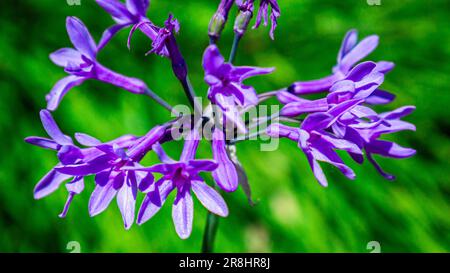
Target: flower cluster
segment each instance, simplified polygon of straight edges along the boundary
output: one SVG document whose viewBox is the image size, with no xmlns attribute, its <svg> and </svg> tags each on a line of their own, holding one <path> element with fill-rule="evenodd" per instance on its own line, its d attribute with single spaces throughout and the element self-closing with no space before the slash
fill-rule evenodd
<svg viewBox="0 0 450 273">
<path fill-rule="evenodd" d="M 195 91 L 189 80 L 187 65 L 175 38 L 180 30 L 180 23 L 170 14 L 163 26 L 156 26 L 146 15 L 150 0 L 95 0 L 99 5 L 111 15 L 116 24 L 107 29 L 97 45 L 82 20 L 69 16 L 66 21 L 67 31 L 74 48 L 64 48 L 50 54 L 50 59 L 69 75 L 57 82 L 46 97 L 48 107 L 40 112 L 41 121 L 49 137 L 27 137 L 25 142 L 57 152 L 58 163 L 39 181 L 34 190 L 34 198 L 39 199 L 54 193 L 64 182 L 69 195 L 59 217 L 65 217 L 75 196 L 82 193 L 86 177 L 94 176 L 95 186 L 89 201 L 89 215 L 94 216 L 102 213 L 115 198 L 127 230 L 135 223 L 144 224 L 159 211 L 171 193 L 176 192 L 172 210 L 172 216 L 177 234 L 184 239 L 190 236 L 193 223 L 193 195 L 213 214 L 224 217 L 228 215 L 228 207 L 219 192 L 233 192 L 241 185 L 251 202 L 250 189 L 242 166 L 237 157 L 235 143 L 255 125 L 243 118 L 246 111 L 270 97 L 275 97 L 284 105 L 279 113 L 280 121 L 272 123 L 263 133 L 275 138 L 287 138 L 295 141 L 306 156 L 316 178 L 325 187 L 328 182 L 318 162 L 331 163 L 350 179 L 355 179 L 355 173 L 342 160 L 335 150 L 345 151 L 358 163 L 363 162 L 364 156 L 388 179 L 395 178 L 382 170 L 373 158 L 374 154 L 396 158 L 411 157 L 415 151 L 381 139 L 382 135 L 403 130 L 415 130 L 415 126 L 400 119 L 415 110 L 412 105 L 384 113 L 377 113 L 370 106 L 390 103 L 396 96 L 380 88 L 385 76 L 395 66 L 389 62 L 359 62 L 374 50 L 378 43 L 378 36 L 371 36 L 358 43 L 356 31 L 352 30 L 346 35 L 338 56 L 338 62 L 331 75 L 319 80 L 295 83 L 278 91 L 259 94 L 254 87 L 244 83 L 248 78 L 271 73 L 275 69 L 249 66 L 237 66 L 233 64 L 236 49 L 253 16 L 255 0 L 222 0 L 210 23 L 209 32 L 211 44 L 205 49 L 203 57 L 204 80 L 208 86 L 207 100 L 214 113 L 205 112 L 195 99 Z M 76 133 L 74 137 L 78 144 L 60 130 L 52 115 L 69 91 L 87 80 L 95 80 L 107 83 L 136 94 L 146 95 L 177 115 L 163 124 L 154 126 L 143 136 L 124 135 L 106 143 L 84 133 Z M 107 68 L 97 61 L 98 52 L 105 48 L 117 32 L 126 27 L 131 27 L 127 44 L 129 48 L 132 34 L 138 29 L 151 39 L 151 47 L 147 54 L 157 54 L 171 60 L 173 73 L 186 94 L 196 115 L 200 111 L 201 117 L 179 113 L 148 87 L 142 80 L 122 75 Z M 230 59 L 226 62 L 216 43 L 235 3 L 239 10 L 234 26 L 235 38 Z M 280 12 L 277 0 L 261 0 L 255 26 L 272 21 L 270 35 L 272 39 Z M 163 145 L 167 142 L 178 141 L 173 132 L 180 132 L 184 139 L 184 146 L 178 160 L 172 159 L 164 150 Z M 197 149 L 202 140 L 201 134 L 207 126 L 211 129 L 209 142 L 213 159 L 196 159 Z M 142 166 L 143 157 L 154 152 L 160 160 L 149 166 Z M 311 100 L 300 96 L 315 93 L 325 93 L 323 98 Z M 136 213 L 137 197 L 139 193 L 146 195 Z M 205 182 L 204 173 L 212 175 L 214 187 Z M 281 121 L 296 122 L 298 127 L 288 126 Z"/>
<path fill-rule="evenodd" d="M 383 135 L 404 130 L 416 130 L 414 125 L 400 119 L 415 110 L 415 106 L 405 106 L 390 112 L 377 114 L 370 106 L 390 103 L 396 96 L 380 89 L 386 74 L 394 68 L 393 63 L 383 61 L 375 63 L 370 61 L 358 63 L 375 49 L 378 43 L 378 36 L 370 36 L 357 44 L 357 31 L 351 29 L 345 37 L 338 55 L 338 63 L 333 69 L 333 74 L 322 79 L 304 82 L 296 82 L 285 90 L 280 91 L 275 94 L 279 100 L 284 106 L 280 112 L 281 116 L 292 118 L 300 118 L 305 116 L 299 127 L 292 127 L 278 123 L 271 124 L 267 130 L 269 136 L 288 138 L 297 142 L 299 147 L 305 154 L 316 178 L 322 186 L 327 186 L 327 180 L 318 162 L 326 162 L 336 167 L 349 179 L 355 179 L 355 173 L 342 160 L 335 151 L 340 150 L 347 152 L 357 163 L 362 163 L 365 156 L 385 178 L 392 180 L 394 176 L 385 172 L 373 158 L 374 154 L 394 158 L 405 158 L 415 155 L 415 150 L 402 147 L 396 143 L 378 139 Z M 326 96 L 320 99 L 310 100 L 300 97 L 299 95 L 316 93 L 325 92 Z"/>
</svg>

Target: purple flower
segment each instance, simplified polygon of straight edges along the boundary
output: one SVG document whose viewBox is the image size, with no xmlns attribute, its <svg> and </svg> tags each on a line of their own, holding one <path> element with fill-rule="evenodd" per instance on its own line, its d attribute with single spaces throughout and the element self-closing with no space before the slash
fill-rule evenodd
<svg viewBox="0 0 450 273">
<path fill-rule="evenodd" d="M 68 91 L 74 87 L 79 85 L 88 79 L 94 79 L 108 83 L 124 89 L 130 92 L 138 94 L 143 94 L 151 92 L 148 88 L 145 83 L 138 79 L 124 76 L 108 69 L 97 62 L 96 57 L 98 52 L 98 48 L 86 27 L 80 20 L 74 17 L 67 17 L 67 31 L 70 39 L 75 48 L 63 48 L 51 54 L 50 58 L 55 64 L 64 68 L 66 72 L 70 75 L 58 81 L 50 92 L 46 97 L 48 103 L 46 108 L 52 111 L 56 109 L 64 96 Z"/>
<path fill-rule="evenodd" d="M 346 166 L 335 150 L 342 150 L 354 154 L 362 154 L 360 148 L 355 144 L 347 140 L 338 138 L 327 131 L 336 121 L 342 115 L 362 102 L 361 100 L 351 100 L 344 103 L 337 105 L 326 112 L 316 113 L 308 115 L 299 128 L 295 128 L 280 124 L 272 124 L 267 129 L 267 135 L 274 137 L 285 137 L 297 142 L 299 146 L 305 154 L 316 178 L 322 186 L 327 186 L 328 182 L 318 162 L 321 161 L 331 164 L 338 168 L 344 175 L 350 179 L 356 178 L 353 170 Z"/>
<path fill-rule="evenodd" d="M 178 21 L 170 13 L 168 18 L 165 22 L 165 27 L 160 29 L 157 36 L 152 44 L 152 49 L 146 54 L 155 53 L 159 55 L 164 55 L 165 50 L 167 50 L 171 61 L 173 71 L 175 75 L 181 82 L 185 82 L 187 79 L 187 66 L 183 56 L 182 55 L 177 44 L 174 34 L 179 32 L 180 26 Z"/>
<path fill-rule="evenodd" d="M 295 83 L 289 87 L 289 91 L 296 94 L 307 94 L 328 91 L 331 86 L 338 81 L 346 77 L 350 70 L 360 61 L 373 52 L 378 45 L 379 40 L 378 36 L 374 35 L 367 37 L 358 43 L 358 34 L 356 30 L 351 30 L 346 34 L 339 52 L 337 60 L 337 64 L 333 69 L 333 74 L 324 78 L 316 80 Z M 378 63 L 380 69 L 384 74 L 393 69 L 394 65 L 393 63 L 383 61 Z"/>
<path fill-rule="evenodd" d="M 64 174 L 57 171 L 58 168 L 64 165 L 77 165 L 87 161 L 102 157 L 104 153 L 97 149 L 93 148 L 82 149 L 74 145 L 73 141 L 70 137 L 63 134 L 54 120 L 50 112 L 43 109 L 40 113 L 41 120 L 44 127 L 50 138 L 34 137 L 29 137 L 24 140 L 33 145 L 57 151 L 57 155 L 60 162 L 38 182 L 34 190 L 34 198 L 40 199 L 49 195 L 58 189 L 61 184 L 67 180 L 72 179 L 70 182 L 66 183 L 66 187 L 69 193 L 68 199 L 60 217 L 65 217 L 67 213 L 74 196 L 82 192 L 84 188 L 84 175 L 76 175 Z M 108 143 L 116 145 L 121 148 L 125 148 L 135 141 L 136 137 L 132 136 L 124 136 Z M 78 133 L 75 137 L 82 145 L 96 142 L 101 143 L 88 135 Z"/>
<path fill-rule="evenodd" d="M 129 26 L 133 25 L 128 38 L 127 45 L 129 49 L 132 35 L 138 28 L 146 35 L 153 41 L 157 37 L 159 28 L 153 25 L 151 21 L 146 16 L 147 10 L 150 4 L 150 0 L 126 0 L 125 4 L 117 0 L 96 0 L 97 3 L 111 15 L 116 24 L 105 30 L 99 44 L 99 49 L 103 48 L 113 37 L 119 31 Z M 167 57 L 167 51 L 162 49 L 162 55 Z"/>
<path fill-rule="evenodd" d="M 205 51 L 203 58 L 203 67 L 205 71 L 205 81 L 210 87 L 208 91 L 208 97 L 212 103 L 218 105 L 223 111 L 226 117 L 228 118 L 237 125 L 239 129 L 245 131 L 245 127 L 237 117 L 237 107 L 245 107 L 258 104 L 258 98 L 254 88 L 243 84 L 244 80 L 251 77 L 270 73 L 275 69 L 271 68 L 264 68 L 244 66 L 237 67 L 225 62 L 223 57 L 220 53 L 216 45 L 210 45 Z"/>
<path fill-rule="evenodd" d="M 176 190 L 177 194 L 172 209 L 172 215 L 176 231 L 180 238 L 185 239 L 189 237 L 192 231 L 193 215 L 193 203 L 191 191 L 195 194 L 201 203 L 211 212 L 223 217 L 228 216 L 228 209 L 225 202 L 218 192 L 206 184 L 199 174 L 201 172 L 209 172 L 214 171 L 217 167 L 217 162 L 210 160 L 204 160 L 194 159 L 199 141 L 198 133 L 193 129 L 185 142 L 184 148 L 179 161 L 175 161 L 167 156 L 161 147 L 157 143 L 154 147 L 163 163 L 147 168 L 134 168 L 139 171 L 145 171 L 150 174 L 154 172 L 162 174 L 164 176 L 154 184 L 148 184 L 139 188 L 147 194 L 142 204 L 138 214 L 137 224 L 142 224 L 148 220 L 156 214 L 165 202 L 167 197 L 172 191 Z"/>
<path fill-rule="evenodd" d="M 415 131 L 415 127 L 413 124 L 400 120 L 403 117 L 410 114 L 415 108 L 414 106 L 405 106 L 390 112 L 378 114 L 366 107 L 358 105 L 352 111 L 341 116 L 334 125 L 332 129 L 335 134 L 356 144 L 362 149 L 364 149 L 367 159 L 374 165 L 378 172 L 387 179 L 392 180 L 396 177 L 383 171 L 373 157 L 374 153 L 385 157 L 396 158 L 407 158 L 415 155 L 416 150 L 402 147 L 396 143 L 378 139 L 383 135 L 405 130 Z M 355 161 L 362 164 L 363 158 L 358 155 L 350 154 Z"/>
<path fill-rule="evenodd" d="M 261 0 L 259 9 L 255 24 L 253 28 L 258 28 L 263 20 L 264 20 L 264 26 L 268 25 L 269 10 L 268 10 L 270 5 L 271 11 L 270 16 L 271 24 L 270 36 L 273 41 L 274 37 L 274 32 L 276 28 L 277 24 L 277 19 L 279 18 L 280 14 L 280 9 L 277 0 Z"/>
<path fill-rule="evenodd" d="M 76 176 L 80 176 L 95 175 L 96 186 L 91 196 L 89 203 L 89 212 L 91 216 L 96 216 L 105 210 L 116 196 L 118 206 L 121 212 L 125 228 L 129 229 L 134 221 L 137 190 L 140 184 L 149 184 L 153 183 L 153 176 L 150 174 L 145 174 L 128 168 L 131 167 L 140 167 L 139 163 L 152 146 L 162 138 L 166 130 L 166 126 L 157 126 L 151 130 L 143 137 L 137 141 L 126 151 L 121 147 L 115 144 L 108 143 L 106 144 L 92 143 L 96 149 L 104 153 L 102 157 L 97 157 L 91 160 L 86 160 L 81 164 L 67 164 L 56 167 L 57 171 L 64 174 Z"/>
<path fill-rule="evenodd" d="M 342 80 L 338 81 L 329 88 L 329 93 L 326 98 L 319 99 L 313 101 L 297 97 L 297 96 L 286 91 L 281 91 L 277 93 L 277 98 L 281 103 L 286 104 L 281 111 L 281 115 L 291 117 L 297 116 L 306 113 L 326 111 L 330 107 L 350 99 L 363 99 L 366 104 L 386 104 L 392 101 L 396 96 L 384 90 L 378 89 L 384 80 L 385 67 L 391 65 L 384 62 L 375 63 L 371 62 L 363 62 L 354 67 Z"/>
</svg>

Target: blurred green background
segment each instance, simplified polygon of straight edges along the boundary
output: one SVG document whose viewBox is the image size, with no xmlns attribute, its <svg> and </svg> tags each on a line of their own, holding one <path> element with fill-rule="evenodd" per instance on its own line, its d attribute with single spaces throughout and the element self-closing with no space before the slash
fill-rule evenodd
<svg viewBox="0 0 450 273">
<path fill-rule="evenodd" d="M 259 152 L 259 142 L 252 141 L 238 145 L 238 154 L 248 174 L 257 206 L 249 206 L 241 189 L 225 196 L 230 209 L 230 216 L 220 221 L 215 250 L 219 252 L 370 252 L 366 248 L 368 241 L 379 241 L 382 252 L 450 252 L 450 140 L 449 84 L 450 54 L 449 2 L 445 0 L 381 0 L 382 6 L 369 6 L 365 0 L 279 0 L 282 13 L 274 42 L 269 39 L 267 27 L 249 31 L 242 42 L 236 61 L 240 65 L 273 66 L 277 68 L 276 73 L 250 81 L 261 92 L 274 90 L 288 85 L 297 80 L 309 80 L 327 75 L 334 64 L 341 39 L 348 29 L 357 28 L 362 36 L 377 33 L 381 38 L 380 46 L 369 59 L 394 61 L 397 67 L 386 79 L 384 88 L 397 94 L 398 98 L 390 105 L 376 108 L 381 111 L 390 110 L 403 105 L 416 105 L 418 110 L 406 119 L 417 125 L 417 132 L 401 132 L 390 138 L 405 146 L 417 148 L 419 154 L 406 160 L 378 159 L 386 170 L 397 175 L 396 182 L 385 181 L 367 161 L 362 166 L 351 164 L 357 174 L 356 181 L 349 181 L 333 168 L 323 165 L 330 182 L 329 188 L 323 188 L 315 181 L 305 158 L 293 142 L 282 141 L 279 150 L 272 152 Z M 120 214 L 115 201 L 99 216 L 90 219 L 86 208 L 94 180 L 89 178 L 85 192 L 76 198 L 66 219 L 57 218 L 67 198 L 64 186 L 44 200 L 34 201 L 32 193 L 35 184 L 57 161 L 54 153 L 24 143 L 23 138 L 30 135 L 45 136 L 37 113 L 46 106 L 44 97 L 56 81 L 65 75 L 62 69 L 52 64 L 48 58 L 49 53 L 59 48 L 71 46 L 65 31 L 65 17 L 70 15 L 82 18 L 97 41 L 104 29 L 112 24 L 111 18 L 92 0 L 81 0 L 81 6 L 70 6 L 63 0 L 2 1 L 0 11 L 0 137 L 2 145 L 0 164 L 0 252 L 68 252 L 66 246 L 69 241 L 80 241 L 82 252 L 199 252 L 207 211 L 196 201 L 193 235 L 185 242 L 177 237 L 172 223 L 170 202 L 151 220 L 142 226 L 134 225 L 130 231 L 124 230 Z M 106 141 L 128 133 L 142 135 L 153 126 L 169 119 L 166 111 L 150 100 L 95 81 L 89 81 L 70 92 L 54 115 L 64 132 L 71 135 L 76 132 L 85 132 Z M 150 46 L 149 41 L 140 33 L 133 38 L 131 53 L 126 47 L 127 31 L 122 31 L 99 55 L 100 62 L 116 71 L 141 79 L 173 105 L 187 102 L 182 90 L 172 74 L 168 60 L 155 56 L 143 57 Z M 188 1 L 153 0 L 148 15 L 157 24 L 162 24 L 170 11 L 180 20 L 181 29 L 178 39 L 190 69 L 190 77 L 198 92 L 204 96 L 206 91 L 200 57 L 208 43 L 206 32 L 208 23 L 219 1 L 204 0 Z M 233 35 L 230 23 L 220 42 L 220 50 L 228 56 Z M 168 145 L 169 153 L 178 157 L 182 142 Z M 209 147 L 206 141 L 201 148 L 201 158 L 210 156 Z M 145 164 L 156 162 L 151 155 Z M 234 9 L 229 18 L 234 18 Z"/>
</svg>

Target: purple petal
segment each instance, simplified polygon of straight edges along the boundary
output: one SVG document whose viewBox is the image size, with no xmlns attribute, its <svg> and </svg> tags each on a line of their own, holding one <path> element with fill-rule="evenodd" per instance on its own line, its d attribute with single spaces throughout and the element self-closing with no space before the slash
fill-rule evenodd
<svg viewBox="0 0 450 273">
<path fill-rule="evenodd" d="M 385 113 L 380 114 L 380 118 L 381 117 L 385 119 L 399 119 L 403 117 L 408 115 L 413 112 L 416 108 L 415 106 L 403 106 L 405 107 L 401 107 L 393 111 Z"/>
<path fill-rule="evenodd" d="M 355 179 L 356 176 L 353 170 L 344 164 L 343 162 L 335 152 L 330 149 L 324 149 L 321 147 L 316 148 L 318 149 L 314 148 L 312 149 L 312 153 L 314 157 L 314 159 L 320 161 L 328 163 L 338 168 L 347 178 L 351 179 Z"/>
<path fill-rule="evenodd" d="M 305 155 L 306 155 L 310 166 L 312 170 L 315 177 L 318 181 L 323 187 L 327 187 L 328 186 L 328 182 L 324 173 L 319 163 L 315 160 L 313 155 L 309 151 L 305 151 Z"/>
<path fill-rule="evenodd" d="M 63 145 L 58 151 L 57 156 L 61 163 L 65 165 L 67 164 L 68 165 L 77 163 L 84 159 L 84 155 L 78 147 L 71 145 Z"/>
<path fill-rule="evenodd" d="M 216 74 L 224 63 L 224 59 L 222 55 L 220 53 L 218 48 L 214 45 L 209 45 L 211 46 L 208 46 L 204 53 L 203 58 L 203 67 L 207 75 L 208 74 Z"/>
<path fill-rule="evenodd" d="M 101 141 L 89 135 L 82 133 L 76 133 L 75 135 L 75 139 L 82 145 L 86 146 L 87 147 L 91 147 L 96 146 L 101 144 Z"/>
<path fill-rule="evenodd" d="M 349 71 L 354 65 L 374 51 L 378 45 L 379 41 L 379 37 L 375 35 L 373 35 L 364 39 L 349 52 L 348 53 L 340 62 L 341 70 L 345 71 Z"/>
<path fill-rule="evenodd" d="M 90 198 L 89 203 L 89 213 L 91 217 L 95 216 L 99 214 L 105 210 L 108 207 L 112 200 L 115 196 L 118 190 L 114 189 L 112 181 L 103 186 L 97 185 L 96 186 Z"/>
<path fill-rule="evenodd" d="M 40 199 L 52 193 L 59 188 L 60 185 L 65 181 L 71 178 L 72 176 L 59 173 L 54 169 L 53 169 L 45 175 L 36 185 L 34 189 L 34 198 L 36 199 Z"/>
<path fill-rule="evenodd" d="M 110 27 L 104 31 L 98 45 L 97 51 L 99 51 L 104 48 L 115 35 L 121 30 L 131 25 L 130 23 L 126 23 L 124 24 L 120 24 L 114 25 Z"/>
<path fill-rule="evenodd" d="M 391 102 L 395 99 L 396 96 L 393 94 L 386 91 L 381 90 L 377 89 L 371 95 L 365 99 L 365 103 L 373 105 L 378 105 L 387 104 Z"/>
<path fill-rule="evenodd" d="M 338 55 L 338 63 L 340 63 L 343 58 L 354 48 L 358 41 L 358 32 L 354 29 L 347 32 L 344 38 L 340 49 Z"/>
<path fill-rule="evenodd" d="M 83 176 L 95 174 L 100 172 L 111 167 L 110 158 L 109 156 L 105 155 L 103 155 L 87 163 L 68 165 L 62 166 L 58 166 L 56 167 L 57 171 L 63 173 L 71 175 L 79 176 Z"/>
<path fill-rule="evenodd" d="M 160 143 L 155 143 L 152 147 L 152 149 L 157 155 L 161 162 L 166 163 L 173 163 L 174 161 L 173 159 L 168 156 L 162 147 Z"/>
<path fill-rule="evenodd" d="M 341 74 L 343 73 L 336 73 L 321 79 L 309 81 L 297 82 L 292 85 L 289 89 L 294 93 L 298 95 L 305 94 L 312 94 L 321 92 L 328 91 L 333 84 L 337 81 L 342 79 L 345 76 Z"/>
<path fill-rule="evenodd" d="M 254 67 L 246 66 L 242 66 L 240 67 L 234 67 L 231 72 L 232 77 L 236 77 L 237 80 L 241 82 L 242 81 L 249 78 L 254 76 L 268 74 L 274 71 L 276 69 L 274 68 L 266 68 Z"/>
<path fill-rule="evenodd" d="M 139 191 L 146 193 L 151 187 L 154 183 L 154 177 L 151 172 L 147 172 L 145 176 L 141 179 L 139 184 L 138 187 Z"/>
<path fill-rule="evenodd" d="M 211 160 L 190 160 L 188 163 L 188 170 L 191 170 L 197 172 L 203 171 L 208 172 L 210 172 L 216 169 L 217 169 L 218 165 L 215 161 Z"/>
<path fill-rule="evenodd" d="M 416 154 L 416 153 L 415 149 L 405 148 L 401 146 L 396 143 L 382 140 L 372 140 L 371 142 L 367 144 L 365 148 L 368 153 L 373 153 L 378 154 L 385 157 L 398 158 L 407 158 L 412 156 Z"/>
<path fill-rule="evenodd" d="M 335 106 L 328 111 L 328 114 L 333 117 L 333 118 L 325 128 L 329 127 L 330 126 L 334 123 L 343 115 L 355 107 L 363 102 L 365 100 L 357 99 L 352 99 L 354 100 L 349 100 L 339 104 Z"/>
<path fill-rule="evenodd" d="M 56 142 L 61 145 L 69 145 L 73 144 L 71 138 L 63 134 L 56 123 L 52 116 L 50 112 L 46 110 L 41 110 L 40 113 L 41 122 L 42 122 L 44 128 L 49 136 Z"/>
<path fill-rule="evenodd" d="M 300 137 L 298 128 L 295 128 L 281 124 L 277 123 L 270 124 L 266 131 L 269 136 L 278 138 L 283 137 L 288 138 L 296 142 L 298 141 Z"/>
<path fill-rule="evenodd" d="M 322 139 L 326 141 L 330 145 L 334 148 L 337 149 L 342 150 L 353 153 L 354 154 L 358 154 L 362 155 L 362 151 L 361 150 L 356 144 L 344 139 L 340 139 L 323 134 Z"/>
<path fill-rule="evenodd" d="M 379 62 L 377 62 L 377 66 L 376 66 L 375 70 L 381 73 L 385 74 L 389 72 L 394 69 L 395 65 L 393 62 L 381 61 Z"/>
<path fill-rule="evenodd" d="M 301 129 L 306 131 L 310 131 L 315 130 L 324 129 L 330 126 L 333 119 L 333 116 L 327 113 L 312 113 L 314 114 L 309 114 L 305 119 L 301 125 Z"/>
<path fill-rule="evenodd" d="M 84 181 L 83 177 L 76 177 L 74 180 L 69 183 L 66 184 L 66 187 L 69 193 L 67 200 L 62 212 L 60 213 L 59 217 L 62 218 L 66 217 L 67 214 L 74 197 L 76 194 L 80 194 L 84 189 Z"/>
<path fill-rule="evenodd" d="M 200 139 L 200 137 L 197 131 L 198 130 L 192 129 L 186 137 L 185 140 L 184 147 L 182 153 L 180 157 L 180 161 L 183 162 L 194 159 Z"/>
<path fill-rule="evenodd" d="M 395 180 L 395 176 L 384 171 L 381 167 L 376 161 L 373 157 L 371 153 L 367 153 L 367 157 L 369 161 L 384 178 L 388 180 Z"/>
<path fill-rule="evenodd" d="M 45 138 L 39 137 L 28 137 L 26 138 L 25 139 L 25 143 L 26 142 L 33 145 L 53 150 L 57 150 L 59 145 L 53 140 Z"/>
<path fill-rule="evenodd" d="M 140 225 L 144 223 L 154 216 L 160 209 L 165 202 L 167 197 L 173 189 L 173 185 L 171 181 L 167 180 L 161 183 L 161 185 L 157 186 L 154 192 L 147 193 L 147 194 L 141 206 L 138 214 L 137 223 Z"/>
<path fill-rule="evenodd" d="M 286 91 L 279 91 L 281 92 L 277 92 L 277 99 L 283 104 L 287 104 L 293 102 L 300 102 L 304 100 L 291 93 Z"/>
<path fill-rule="evenodd" d="M 235 166 L 229 157 L 226 151 L 225 141 L 225 137 L 223 132 L 219 129 L 215 129 L 213 133 L 212 140 L 212 148 L 213 156 L 214 160 L 218 163 L 218 167 L 214 170 L 212 174 L 215 181 L 219 186 L 222 189 L 228 192 L 231 192 L 236 190 L 238 186 L 238 174 Z"/>
<path fill-rule="evenodd" d="M 190 192 L 182 190 L 182 192 L 178 192 L 177 197 L 173 205 L 172 210 L 172 216 L 176 231 L 178 235 L 181 239 L 187 239 L 190 235 L 192 231 L 193 215 L 194 212 L 193 207 L 193 201 Z"/>
<path fill-rule="evenodd" d="M 346 79 L 354 82 L 358 82 L 371 73 L 376 67 L 376 63 L 372 62 L 368 61 L 370 62 L 365 62 L 361 63 L 356 66 L 347 74 Z"/>
<path fill-rule="evenodd" d="M 284 106 L 280 112 L 281 115 L 284 116 L 291 117 L 295 117 L 305 113 L 320 112 L 328 110 L 328 105 L 326 97 L 325 99 L 321 99 L 313 101 L 308 100 L 304 100 L 297 102 L 293 102 L 288 104 Z"/>
<path fill-rule="evenodd" d="M 70 89 L 83 83 L 85 79 L 84 77 L 80 77 L 72 75 L 64 78 L 57 82 L 54 86 L 50 92 L 46 97 L 47 103 L 47 109 L 51 111 L 52 111 L 56 110 L 64 96 Z"/>
<path fill-rule="evenodd" d="M 81 53 L 74 49 L 70 48 L 62 48 L 50 54 L 50 58 L 52 62 L 59 66 L 64 67 L 68 66 L 69 64 L 70 63 L 75 64 L 78 66 L 84 63 Z"/>
<path fill-rule="evenodd" d="M 224 200 L 220 194 L 212 188 L 202 181 L 192 181 L 192 189 L 195 194 L 199 200 L 203 205 L 206 208 L 211 212 L 220 216 L 224 217 L 228 216 L 228 208 Z"/>
<path fill-rule="evenodd" d="M 96 185 L 102 186 L 102 187 L 106 185 L 109 182 L 112 169 L 102 172 L 99 173 L 95 175 L 95 181 Z"/>
<path fill-rule="evenodd" d="M 133 21 L 134 17 L 128 10 L 126 6 L 124 4 L 117 0 L 96 0 L 97 3 L 107 12 L 111 15 L 116 22 L 121 23 L 130 23 Z"/>
<path fill-rule="evenodd" d="M 129 229 L 134 221 L 137 190 L 137 186 L 134 172 L 129 172 L 127 179 L 128 180 L 119 190 L 117 194 L 117 201 L 124 223 L 125 229 Z"/>
<path fill-rule="evenodd" d="M 145 16 L 150 3 L 150 1 L 148 0 L 126 0 L 126 6 L 131 13 L 137 15 Z"/>
<path fill-rule="evenodd" d="M 82 21 L 75 17 L 68 17 L 66 21 L 66 26 L 69 37 L 71 41 L 74 46 L 79 52 L 87 57 L 92 61 L 96 59 L 97 47 L 95 43 L 88 30 Z"/>
</svg>

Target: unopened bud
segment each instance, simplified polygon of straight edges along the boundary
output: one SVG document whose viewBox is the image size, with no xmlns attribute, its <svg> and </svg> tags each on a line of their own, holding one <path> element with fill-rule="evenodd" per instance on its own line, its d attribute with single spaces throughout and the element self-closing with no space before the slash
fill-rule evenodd
<svg viewBox="0 0 450 273">
<path fill-rule="evenodd" d="M 237 17 L 236 18 L 234 26 L 234 31 L 237 35 L 242 36 L 246 31 L 251 20 L 253 16 L 253 12 L 248 10 L 246 11 L 240 11 Z"/>
<path fill-rule="evenodd" d="M 208 34 L 211 39 L 216 40 L 219 38 L 221 33 L 224 28 L 226 22 L 226 18 L 220 13 L 218 11 L 212 18 L 209 25 Z"/>
</svg>

